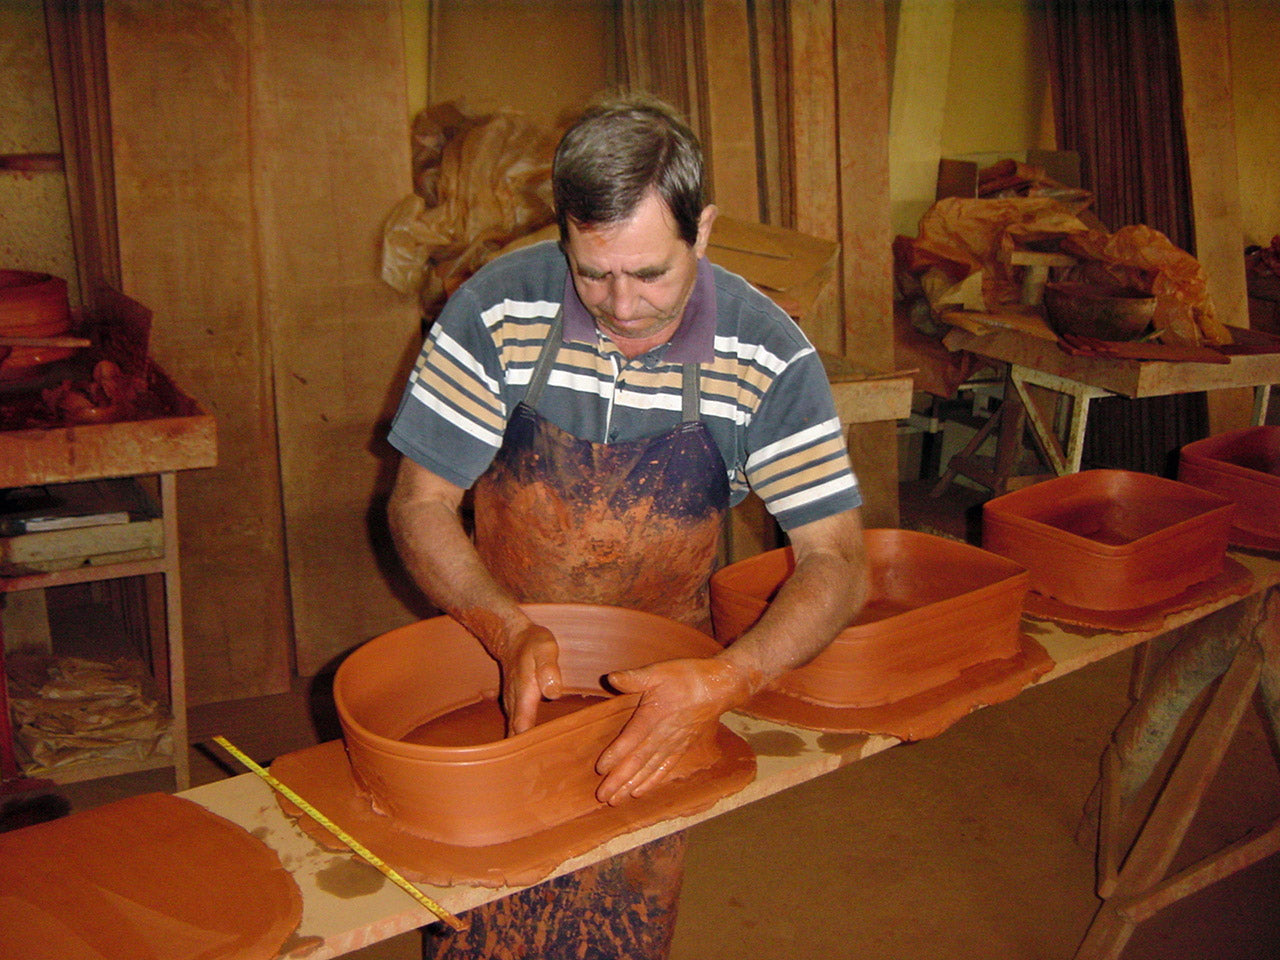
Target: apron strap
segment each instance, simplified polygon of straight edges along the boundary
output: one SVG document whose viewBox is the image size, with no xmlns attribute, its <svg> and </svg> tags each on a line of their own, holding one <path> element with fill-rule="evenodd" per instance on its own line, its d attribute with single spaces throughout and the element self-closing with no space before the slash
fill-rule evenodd
<svg viewBox="0 0 1280 960">
<path fill-rule="evenodd" d="M 682 371 L 682 423 L 698 422 L 700 418 L 700 393 L 699 368 L 697 363 L 684 363 Z"/>
<path fill-rule="evenodd" d="M 548 334 L 533 371 L 525 398 L 526 406 L 535 407 L 547 382 L 563 337 L 563 326 L 562 309 L 558 308 L 550 327 Z"/>
<path fill-rule="evenodd" d="M 546 339 L 532 373 L 525 399 L 526 406 L 535 407 L 547 382 L 563 338 L 563 323 L 562 312 L 559 308 L 551 323 Z M 698 422 L 700 418 L 700 376 L 698 363 L 687 363 L 682 365 L 682 423 Z"/>
</svg>

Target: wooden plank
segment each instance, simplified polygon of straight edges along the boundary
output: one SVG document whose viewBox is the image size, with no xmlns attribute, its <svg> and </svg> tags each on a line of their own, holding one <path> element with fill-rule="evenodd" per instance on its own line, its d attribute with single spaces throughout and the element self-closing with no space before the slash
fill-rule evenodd
<svg viewBox="0 0 1280 960">
<path fill-rule="evenodd" d="M 894 369 L 892 228 L 890 223 L 889 128 L 889 100 L 884 8 L 882 0 L 867 0 L 855 4 L 836 4 L 838 134 L 840 226 L 845 354 L 872 371 L 885 372 Z"/>
<path fill-rule="evenodd" d="M 123 291 L 153 309 L 152 352 L 179 383 L 215 411 L 222 440 L 218 467 L 180 476 L 182 574 L 187 585 L 186 638 L 192 703 L 203 703 L 288 690 L 288 619 L 269 341 L 260 313 L 255 224 L 248 172 L 253 155 L 249 126 L 250 30 L 244 5 L 181 0 L 158 6 L 146 0 L 107 0 L 104 11 Z M 150 435 L 133 438 L 137 454 L 164 448 Z"/>
<path fill-rule="evenodd" d="M 253 188 L 260 221 L 262 303 L 270 325 L 292 617 L 298 673 L 311 676 L 363 641 L 414 618 L 399 596 L 408 589 L 383 531 L 386 498 L 397 459 L 383 437 L 421 339 L 417 303 L 381 282 L 378 261 L 382 224 L 389 210 L 412 189 L 399 0 L 345 0 L 319 5 L 264 2 L 253 4 L 254 63 Z"/>
<path fill-rule="evenodd" d="M 1219 320 L 1232 326 L 1249 326 L 1247 289 L 1242 251 L 1244 228 L 1239 185 L 1231 73 L 1230 35 L 1226 0 L 1189 0 L 1175 5 L 1182 84 L 1183 117 L 1186 134 L 1196 242 L 1196 256 L 1208 275 L 1208 286 Z M 1209 396 L 1210 432 L 1217 433 L 1249 425 L 1253 398 L 1247 393 L 1232 391 Z"/>
<path fill-rule="evenodd" d="M 704 0 L 702 11 L 704 26 L 708 114 L 704 132 L 711 164 L 710 176 L 714 191 L 714 200 L 722 213 L 751 221 L 761 217 L 759 189 L 756 115 L 752 84 L 753 64 L 748 6 L 736 0 Z"/>
<path fill-rule="evenodd" d="M 951 63 L 951 50 L 955 9 L 954 0 L 903 0 L 899 3 L 890 115 L 891 218 L 895 232 L 908 236 L 915 236 L 920 218 L 930 204 L 929 198 L 950 195 L 974 196 L 976 191 L 976 164 L 961 161 L 940 169 L 941 147 Z"/>
</svg>

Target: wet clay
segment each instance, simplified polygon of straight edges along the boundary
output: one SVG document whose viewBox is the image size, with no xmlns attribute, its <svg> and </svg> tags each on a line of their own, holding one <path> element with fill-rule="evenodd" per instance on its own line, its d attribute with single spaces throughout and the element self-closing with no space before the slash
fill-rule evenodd
<svg viewBox="0 0 1280 960">
<path fill-rule="evenodd" d="M 900 701 L 956 679 L 967 669 L 981 662 L 1013 658 L 1020 654 L 1019 622 L 1029 577 L 1022 565 L 970 545 L 915 531 L 886 529 L 865 531 L 871 592 L 861 613 L 815 660 L 781 677 L 773 686 L 773 692 L 830 708 L 868 708 Z M 757 621 L 782 583 L 790 576 L 795 561 L 789 548 L 757 555 L 724 568 L 711 579 L 712 607 L 717 639 L 729 644 Z"/>
<path fill-rule="evenodd" d="M 28 960 L 116 960 L 127 957 L 169 960 L 216 957 L 220 960 L 262 960 L 275 956 L 300 922 L 301 894 L 273 851 L 241 828 L 184 799 L 158 793 L 129 798 L 0 836 L 0 956 Z"/>
<path fill-rule="evenodd" d="M 425 722 L 401 738 L 404 743 L 441 747 L 476 746 L 501 740 L 505 735 L 505 718 L 496 699 L 484 698 Z M 567 694 L 554 701 L 544 700 L 538 706 L 534 724 L 542 724 L 600 702 L 604 697 L 579 694 Z"/>
<path fill-rule="evenodd" d="M 639 702 L 639 694 L 613 695 L 601 685 L 607 673 L 670 659 L 711 656 L 720 649 L 709 636 L 687 625 L 639 611 L 585 604 L 528 604 L 522 609 L 556 636 L 565 694 L 559 701 L 543 704 L 541 721 L 529 730 L 507 739 L 495 697 L 499 678 L 496 664 L 471 634 L 450 617 L 437 617 L 396 630 L 368 642 L 345 660 L 335 677 L 334 696 L 343 731 L 353 793 L 368 811 L 387 820 L 396 834 L 408 834 L 451 847 L 490 847 L 514 842 L 601 811 L 595 792 L 603 778 L 594 769 L 601 752 L 615 739 Z M 723 772 L 726 746 L 735 759 L 751 752 L 721 725 L 715 725 L 686 753 L 671 775 L 677 780 L 706 780 L 706 771 Z M 709 790 L 731 792 L 744 783 L 737 775 Z M 681 791 L 674 791 L 668 801 L 678 808 Z M 707 784 L 694 793 L 706 796 Z"/>
<path fill-rule="evenodd" d="M 1039 643 L 1024 634 L 1019 637 L 1020 653 L 1006 659 L 985 661 L 962 670 L 954 679 L 897 701 L 871 707 L 832 707 L 792 696 L 778 689 L 767 690 L 749 702 L 741 712 L 770 721 L 836 734 L 868 734 L 889 736 L 906 741 L 925 739 L 937 735 L 975 709 L 1011 699 L 1029 684 L 1053 668 L 1054 661 Z"/>
<path fill-rule="evenodd" d="M 652 793 L 612 807 L 597 803 L 589 813 L 500 843 L 478 846 L 442 843 L 403 829 L 395 819 L 377 814 L 357 787 L 341 741 L 333 741 L 275 759 L 270 772 L 403 875 L 412 880 L 444 886 L 464 884 L 492 887 L 531 885 L 548 877 L 563 861 L 588 852 L 621 835 L 668 819 L 695 814 L 746 787 L 756 776 L 755 756 L 743 739 L 719 725 L 715 738 L 716 763 L 683 779 L 664 784 Z M 281 805 L 316 842 L 338 849 L 333 836 L 282 799 Z M 511 783 L 511 792 L 522 792 L 521 782 Z"/>
<path fill-rule="evenodd" d="M 1092 470 L 1054 478 L 995 498 L 983 504 L 983 546 L 1029 568 L 1031 591 L 1068 606 L 1097 611 L 1137 610 L 1167 601 L 1195 584 L 1213 579 L 1222 571 L 1235 505 L 1223 496 L 1163 477 L 1122 470 Z"/>
<path fill-rule="evenodd" d="M 1222 572 L 1212 578 L 1195 584 L 1173 597 L 1154 604 L 1130 610 L 1093 610 L 1072 606 L 1034 592 L 1028 595 L 1025 605 L 1026 616 L 1076 626 L 1087 627 L 1121 633 L 1160 629 L 1168 617 L 1182 610 L 1190 609 L 1231 596 L 1245 596 L 1252 590 L 1253 576 L 1243 565 L 1230 557 L 1225 557 Z"/>
</svg>

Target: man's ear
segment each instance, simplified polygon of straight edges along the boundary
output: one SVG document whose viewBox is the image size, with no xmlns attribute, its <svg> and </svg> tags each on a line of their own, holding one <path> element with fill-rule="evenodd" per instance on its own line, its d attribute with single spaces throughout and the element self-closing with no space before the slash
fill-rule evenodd
<svg viewBox="0 0 1280 960">
<path fill-rule="evenodd" d="M 714 222 L 718 214 L 718 208 L 714 205 L 706 205 L 700 214 L 695 251 L 696 256 L 700 258 L 705 255 Z"/>
</svg>

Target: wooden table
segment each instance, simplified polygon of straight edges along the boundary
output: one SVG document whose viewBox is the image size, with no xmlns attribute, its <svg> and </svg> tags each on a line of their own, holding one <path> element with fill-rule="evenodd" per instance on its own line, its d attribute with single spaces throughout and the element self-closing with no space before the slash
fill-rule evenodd
<svg viewBox="0 0 1280 960">
<path fill-rule="evenodd" d="M 318 944 L 308 956 L 316 960 L 341 955 L 433 922 L 434 916 L 391 883 L 379 884 L 374 892 L 355 896 L 336 895 L 328 878 L 351 866 L 352 855 L 327 852 L 304 834 L 280 810 L 269 786 L 252 774 L 247 773 L 180 794 L 247 829 L 277 850 L 301 889 L 304 907 L 297 936 Z M 888 736 L 846 735 L 839 750 L 833 753 L 829 738 L 820 746 L 821 735 L 732 713 L 724 717 L 728 727 L 750 739 L 775 730 L 800 737 L 804 747 L 792 756 L 759 756 L 756 779 L 743 790 L 702 813 L 657 824 L 611 840 L 591 852 L 563 863 L 555 873 L 563 874 L 759 800 L 895 746 L 900 741 Z M 1118 633 L 1069 631 L 1047 621 L 1034 621 L 1034 635 L 1055 661 L 1055 667 L 1037 682 L 1044 683 L 1141 644 L 1168 631 L 1194 623 L 1240 601 L 1235 596 L 1172 615 L 1158 630 Z M 454 914 L 508 894 L 512 890 L 462 886 L 444 888 L 421 885 L 423 892 Z M 1254 574 L 1253 598 L 1280 583 L 1280 560 L 1244 554 L 1231 554 Z"/>
<path fill-rule="evenodd" d="M 1000 425 L 1003 442 L 994 471 L 970 470 L 973 450 L 967 447 L 937 486 L 945 487 L 957 473 L 964 473 L 1000 493 L 1009 479 L 1013 449 L 1020 441 L 1023 413 L 1037 446 L 1057 475 L 1079 471 L 1089 404 L 1093 399 L 1113 395 L 1136 398 L 1235 388 L 1253 388 L 1255 392 L 1253 423 L 1260 424 L 1265 417 L 1271 384 L 1280 383 L 1280 353 L 1232 355 L 1228 363 L 1177 362 L 1074 356 L 1061 349 L 1055 339 L 1024 330 L 997 327 L 983 334 L 957 328 L 948 333 L 944 341 L 952 350 L 965 350 L 992 361 L 1008 364 L 1006 403 L 1013 401 L 1017 422 Z M 1056 427 L 1029 394 L 1028 386 L 1043 387 L 1072 401 L 1063 444 Z M 994 428 L 998 422 L 993 418 L 988 427 Z M 995 417 L 1010 416 L 998 410 Z M 987 429 L 978 442 L 991 432 Z"/>
</svg>

